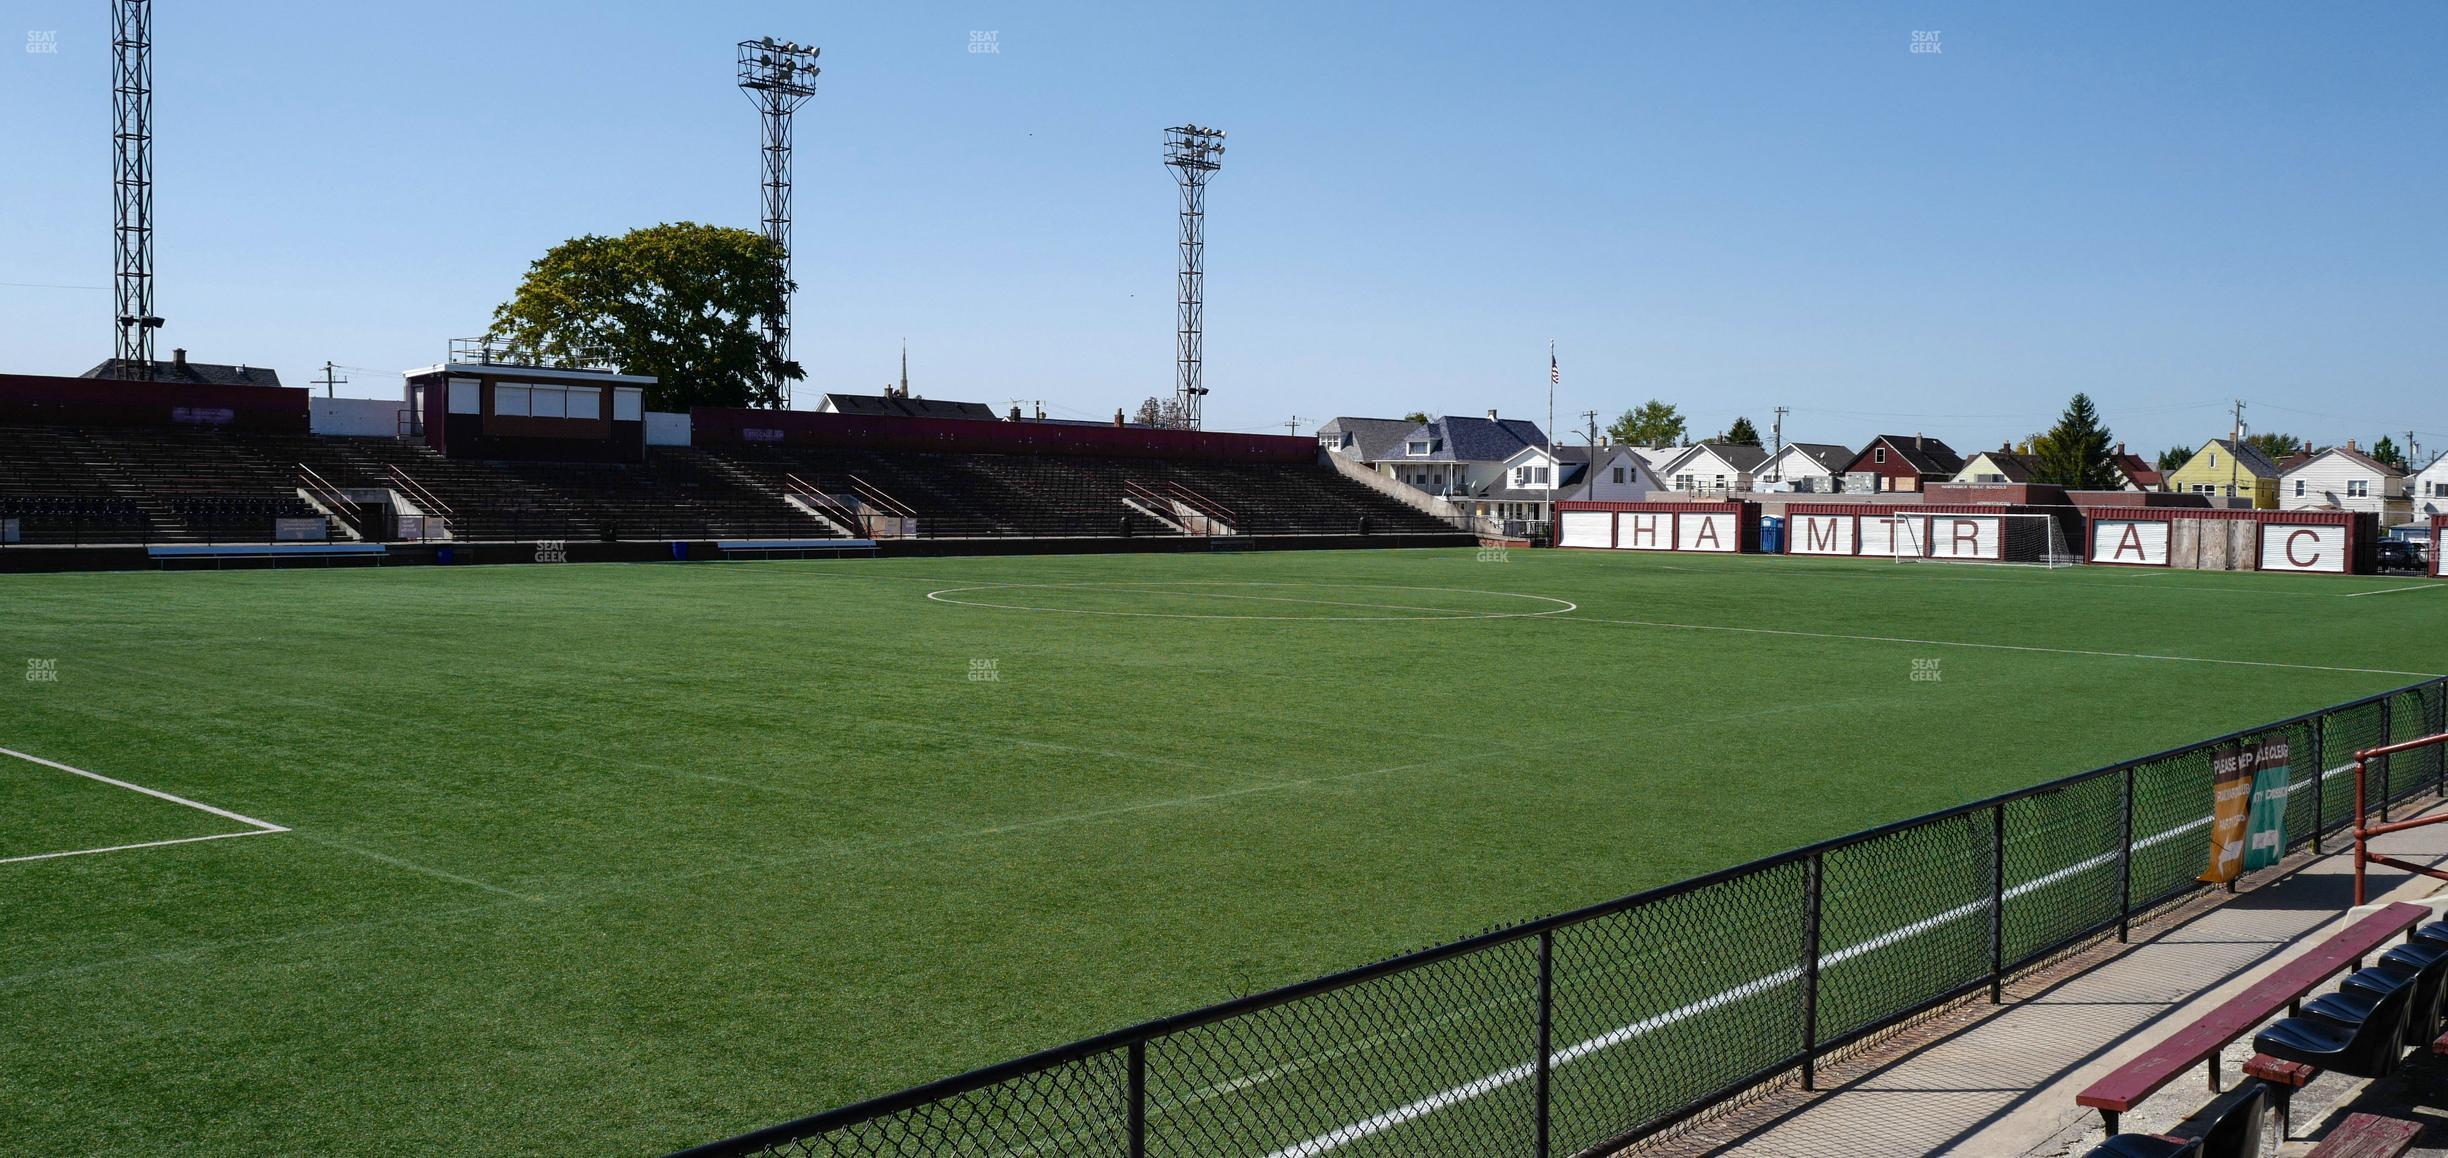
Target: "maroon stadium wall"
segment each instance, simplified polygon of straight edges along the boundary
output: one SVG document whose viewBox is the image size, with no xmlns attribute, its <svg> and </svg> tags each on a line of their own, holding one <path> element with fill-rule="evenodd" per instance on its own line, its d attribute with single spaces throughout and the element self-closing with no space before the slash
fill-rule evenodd
<svg viewBox="0 0 2448 1158">
<path fill-rule="evenodd" d="M 1320 450 L 1315 438 L 1017 421 L 915 418 L 727 408 L 693 408 L 691 412 L 691 443 L 707 447 L 751 445 L 949 453 L 1042 454 L 1266 463 L 1315 463 Z"/>
<path fill-rule="evenodd" d="M 2301 510 L 2218 509 L 2186 510 L 2142 508 L 2088 511 L 2086 555 L 2093 564 L 2215 570 L 2251 570 L 2341 574 L 2373 572 L 2379 519 L 2371 513 Z"/>
<path fill-rule="evenodd" d="M 34 375 L 0 375 L 0 422 L 49 425 L 117 426 L 193 425 L 301 433 L 309 431 L 309 391 L 302 388 L 259 386 L 223 386 L 170 382 L 145 382 Z"/>
<path fill-rule="evenodd" d="M 1745 553 L 1758 550 L 1759 504 L 1746 501 L 1706 502 L 1618 502 L 1569 500 L 1556 503 L 1560 546 L 1597 549 Z"/>
</svg>

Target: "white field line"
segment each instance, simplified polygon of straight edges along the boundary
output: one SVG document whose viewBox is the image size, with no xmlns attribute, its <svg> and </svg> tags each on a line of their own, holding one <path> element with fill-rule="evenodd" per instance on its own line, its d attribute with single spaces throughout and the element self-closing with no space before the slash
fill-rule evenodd
<svg viewBox="0 0 2448 1158">
<path fill-rule="evenodd" d="M 101 847 L 0 858 L 0 864 L 16 863 L 123 851 L 215 840 L 290 832 L 288 828 L 150 788 L 120 780 L 7 748 L 0 748 L 0 754 L 162 800 L 249 826 L 249 831 L 223 833 Z"/>
<path fill-rule="evenodd" d="M 2345 594 L 2338 597 L 2349 598 L 2415 591 L 2437 590 L 2448 586 L 2442 583 L 2428 583 L 2418 585 L 2395 588 L 2366 591 Z"/>
<path fill-rule="evenodd" d="M 0 858 L 0 864 L 89 855 L 189 843 L 276 834 L 286 829 L 268 828 L 112 846 Z"/>
<path fill-rule="evenodd" d="M 1267 1158 L 1311 1158 L 1402 1124 L 1480 1097 L 1534 1076 L 1536 1064 L 1527 1062 L 1444 1090 L 1389 1111 L 1272 1152 Z M 1801 967 L 1785 968 L 1689 1004 L 1616 1028 L 1551 1053 L 1550 1067 L 1559 1067 L 1710 1011 L 1802 980 Z M 1990 903 L 1983 901 L 1958 907 L 1821 956 L 1821 970 L 1859 958 L 1953 921 L 1988 912 Z M 2006 899 L 2020 897 L 2117 861 L 2118 854 L 2106 852 L 2005 890 Z M 2134 842 L 2137 852 L 2207 826 L 2214 817 L 2206 815 Z"/>
<path fill-rule="evenodd" d="M 2375 674 L 2437 679 L 2442 673 L 2300 664 L 2282 662 L 2077 649 L 1981 642 L 1939 640 L 1784 629 L 1607 618 L 1559 613 L 1522 617 L 1577 622 L 1697 631 L 1707 631 L 1866 642 L 2144 660 L 2149 661 L 2178 662 L 2355 674 Z"/>
<path fill-rule="evenodd" d="M 180 805 L 244 824 L 264 832 L 288 832 L 288 828 L 194 801 L 168 793 L 123 781 L 0 746 L 0 755 L 12 757 Z"/>
</svg>

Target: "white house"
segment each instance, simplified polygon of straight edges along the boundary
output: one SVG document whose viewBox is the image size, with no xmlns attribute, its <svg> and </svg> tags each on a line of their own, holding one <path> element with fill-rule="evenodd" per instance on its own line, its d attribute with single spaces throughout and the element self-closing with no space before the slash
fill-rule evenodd
<svg viewBox="0 0 2448 1158">
<path fill-rule="evenodd" d="M 2280 508 L 2289 510 L 2328 509 L 2378 513 L 2391 525 L 2411 518 L 2404 470 L 2373 459 L 2352 442 L 2307 456 L 2290 457 L 2280 474 Z"/>
<path fill-rule="evenodd" d="M 1500 479 L 1506 462 L 1527 447 L 1545 443 L 1546 437 L 1535 423 L 1520 419 L 1500 419 L 1494 410 L 1485 417 L 1444 416 L 1422 424 L 1394 420 L 1337 417 L 1320 426 L 1317 437 L 1324 450 L 1362 462 L 1369 470 L 1433 496 L 1459 501 Z"/>
<path fill-rule="evenodd" d="M 2003 447 L 1994 451 L 1984 451 L 1974 454 L 1949 481 L 1956 484 L 1995 484 L 2028 482 L 2033 477 L 2035 464 L 2031 456 L 2023 455 Z"/>
<path fill-rule="evenodd" d="M 2407 490 L 2415 517 L 2424 519 L 2441 514 L 2448 514 L 2448 456 L 2442 456 L 2408 480 Z"/>
<path fill-rule="evenodd" d="M 1591 467 L 1592 451 L 1589 446 L 1530 446 L 1508 459 L 1496 479 L 1473 493 L 1469 501 L 1470 513 L 1509 524 L 1547 522 L 1549 497 L 1559 500 L 1637 502 L 1665 489 L 1634 449 L 1617 446 L 1596 447 L 1596 468 Z"/>
<path fill-rule="evenodd" d="M 1835 444 L 1796 443 L 1787 444 L 1768 458 L 1755 472 L 1754 486 L 1756 490 L 1776 492 L 1831 493 L 1841 490 L 1841 472 L 1856 455 L 1851 449 Z"/>
<path fill-rule="evenodd" d="M 1666 447 L 1637 447 L 1631 449 L 1655 473 L 1659 473 L 1662 478 L 1662 471 L 1666 466 L 1689 451 L 1691 446 L 1668 446 Z"/>
<path fill-rule="evenodd" d="M 1657 473 L 1671 489 L 1682 492 L 1723 492 L 1752 490 L 1757 470 L 1767 462 L 1768 454 L 1759 447 L 1719 442 L 1704 442 L 1690 448 Z"/>
</svg>

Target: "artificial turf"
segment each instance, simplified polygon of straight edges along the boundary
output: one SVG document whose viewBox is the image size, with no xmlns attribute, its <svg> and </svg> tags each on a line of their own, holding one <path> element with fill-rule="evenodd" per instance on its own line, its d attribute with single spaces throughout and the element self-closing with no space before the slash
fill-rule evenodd
<svg viewBox="0 0 2448 1158">
<path fill-rule="evenodd" d="M 1452 550 L 0 577 L 0 658 L 56 659 L 57 682 L 0 681 L 0 745 L 288 828 L 288 832 L 32 860 L 12 858 L 240 831 L 245 825 L 7 756 L 0 768 L 0 1153 L 645 1153 L 706 1140 L 1093 1033 L 2388 688 L 2448 667 L 2448 588 L 2412 580 L 1589 553 Z"/>
</svg>

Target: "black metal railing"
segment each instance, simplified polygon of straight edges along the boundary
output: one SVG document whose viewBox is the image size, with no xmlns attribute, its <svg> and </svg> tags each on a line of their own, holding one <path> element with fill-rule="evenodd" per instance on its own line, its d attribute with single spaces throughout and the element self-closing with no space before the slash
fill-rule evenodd
<svg viewBox="0 0 2448 1158">
<path fill-rule="evenodd" d="M 2351 819 L 2354 751 L 2443 729 L 2448 680 L 2433 680 L 1818 844 L 1579 910 L 1114 1032 L 688 1151 L 687 1155 L 1250 1154 L 1298 1158 L 1344 1153 L 1569 1154 L 1607 1150 L 1661 1132 L 1772 1082 L 1814 1083 L 1820 1063 L 1959 1000 L 1998 999 L 2008 978 L 2090 940 L 2125 937 L 2138 916 L 2207 888 L 2213 759 L 2241 741 L 2284 737 L 2290 748 L 2283 851 L 2317 850 Z M 2384 803 L 2448 790 L 2448 761 L 2434 748 L 2377 762 L 2373 789 Z"/>
</svg>

